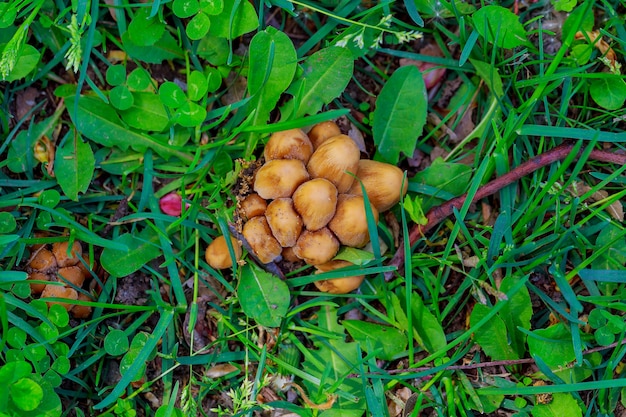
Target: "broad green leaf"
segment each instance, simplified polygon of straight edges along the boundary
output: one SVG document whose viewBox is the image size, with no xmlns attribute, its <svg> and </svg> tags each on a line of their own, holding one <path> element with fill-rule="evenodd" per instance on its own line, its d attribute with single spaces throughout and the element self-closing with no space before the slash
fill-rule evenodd
<svg viewBox="0 0 626 417">
<path fill-rule="evenodd" d="M 104 348 L 108 355 L 115 356 L 119 356 L 127 352 L 129 348 L 129 341 L 124 331 L 117 329 L 111 329 L 104 339 Z"/>
<path fill-rule="evenodd" d="M 174 83 L 169 81 L 165 81 L 159 88 L 159 96 L 162 102 L 167 106 L 172 108 L 176 108 L 181 106 L 187 101 L 187 97 L 181 87 Z"/>
<path fill-rule="evenodd" d="M 155 44 L 147 46 L 137 45 L 131 40 L 127 30 L 122 36 L 122 43 L 126 52 L 130 57 L 148 64 L 159 64 L 166 60 L 171 60 L 177 58 L 183 58 L 183 52 L 176 39 L 167 31 L 165 31 L 159 40 Z"/>
<path fill-rule="evenodd" d="M 83 141 L 79 135 L 72 135 L 61 148 L 57 150 L 55 161 L 55 167 L 56 177 L 65 195 L 72 200 L 78 201 L 78 194 L 87 190 L 92 179 L 95 167 L 95 160 L 93 152 L 89 144 Z"/>
<path fill-rule="evenodd" d="M 299 118 L 305 115 L 318 113 L 324 105 L 329 103 L 344 91 L 353 74 L 354 62 L 352 53 L 348 49 L 332 46 L 323 49 L 309 56 L 304 63 L 302 75 L 295 81 L 289 89 L 292 95 L 296 96 L 300 91 L 302 94 L 289 102 L 291 108 L 297 100 L 298 107 L 295 111 L 295 117 Z"/>
<path fill-rule="evenodd" d="M 53 116 L 40 123 L 33 125 L 30 129 L 20 131 L 12 141 L 7 154 L 7 166 L 13 173 L 23 173 L 33 168 L 38 162 L 34 157 L 33 148 L 38 139 L 43 135 L 50 131 L 55 125 Z"/>
<path fill-rule="evenodd" d="M 411 65 L 402 67 L 396 70 L 385 84 L 376 101 L 373 123 L 373 134 L 378 153 L 384 157 L 387 162 L 394 164 L 398 163 L 401 152 L 409 156 L 413 155 L 417 141 L 420 136 L 426 120 L 428 104 L 425 85 L 421 73 L 417 67 Z"/>
<path fill-rule="evenodd" d="M 454 10 L 450 3 L 439 0 L 407 0 L 415 3 L 415 5 L 423 18 L 434 19 L 445 19 L 455 17 L 457 13 L 463 15 L 472 13 L 476 10 L 474 6 L 466 2 L 454 2 Z"/>
<path fill-rule="evenodd" d="M 159 20 L 159 16 L 150 17 L 150 8 L 139 8 L 130 23 L 127 32 L 131 40 L 135 45 L 142 46 L 152 46 L 162 37 L 165 31 L 165 24 Z"/>
<path fill-rule="evenodd" d="M 134 94 L 134 102 L 132 106 L 126 110 L 120 112 L 122 119 L 130 126 L 134 128 L 146 131 L 150 131 L 161 132 L 168 126 L 169 118 L 165 108 L 157 94 L 138 92 Z"/>
<path fill-rule="evenodd" d="M 623 269 L 626 259 L 626 237 L 623 236 L 622 228 L 611 223 L 607 223 L 606 227 L 602 228 L 596 239 L 594 251 L 602 253 L 592 263 L 592 268 L 599 270 L 618 270 Z"/>
<path fill-rule="evenodd" d="M 0 234 L 7 234 L 12 232 L 16 229 L 17 225 L 15 218 L 12 213 L 6 212 L 0 212 Z"/>
<path fill-rule="evenodd" d="M 187 18 L 192 16 L 196 14 L 200 9 L 200 5 L 198 0 L 174 0 L 172 4 L 172 9 L 175 15 L 180 18 Z"/>
<path fill-rule="evenodd" d="M 106 82 L 112 86 L 118 86 L 122 84 L 126 81 L 126 67 L 123 65 L 111 65 L 106 72 Z"/>
<path fill-rule="evenodd" d="M 546 404 L 537 404 L 532 408 L 531 413 L 533 417 L 561 417 L 565 416 L 570 417 L 582 417 L 583 413 L 578 403 L 570 393 L 554 393 L 552 396 L 552 401 Z"/>
<path fill-rule="evenodd" d="M 186 33 L 190 40 L 198 40 L 204 37 L 209 31 L 211 24 L 210 18 L 207 14 L 203 12 L 198 12 L 187 24 L 186 29 Z"/>
<path fill-rule="evenodd" d="M 361 416 L 365 407 L 365 393 L 362 384 L 357 379 L 345 378 L 348 373 L 353 370 L 361 360 L 357 347 L 357 342 L 346 342 L 344 328 L 337 321 L 337 310 L 328 306 L 323 306 L 318 313 L 318 331 L 332 337 L 315 336 L 311 338 L 317 349 L 309 350 L 303 363 L 303 370 L 317 378 L 325 377 L 321 379 L 321 387 L 308 381 L 303 381 L 313 401 L 320 404 L 327 400 L 325 394 L 330 386 L 342 381 L 338 389 L 354 397 L 354 402 L 344 396 L 339 396 L 332 410 L 324 411 L 320 416 Z"/>
<path fill-rule="evenodd" d="M 207 60 L 212 66 L 222 66 L 227 64 L 230 51 L 228 44 L 228 40 L 209 34 L 201 39 L 198 43 L 196 53 L 201 57 Z"/>
<path fill-rule="evenodd" d="M 271 327 L 278 327 L 287 312 L 290 302 L 290 293 L 286 283 L 276 276 L 263 270 L 253 264 L 247 263 L 241 270 L 241 276 L 238 289 L 238 297 L 242 308 L 246 315 L 254 320 L 262 326 Z"/>
<path fill-rule="evenodd" d="M 560 11 L 571 12 L 577 4 L 577 0 L 551 0 L 551 1 L 554 6 L 554 10 L 556 11 Z"/>
<path fill-rule="evenodd" d="M 528 336 L 527 341 L 531 355 L 539 357 L 544 362 L 553 370 L 563 367 L 575 359 L 575 355 L 571 335 L 563 323 L 559 323 L 544 329 L 539 329 L 532 332 L 536 337 Z"/>
<path fill-rule="evenodd" d="M 12 25 L 16 18 L 18 10 L 18 8 L 11 4 L 3 1 L 0 5 L 0 29 L 6 28 Z"/>
<path fill-rule="evenodd" d="M 127 246 L 128 250 L 118 250 L 107 248 L 104 249 L 101 256 L 101 266 L 113 277 L 119 278 L 130 274 L 138 270 L 147 263 L 162 254 L 162 251 L 158 245 L 159 238 L 156 232 L 150 228 L 146 228 L 136 236 L 129 233 L 121 235 L 116 241 Z"/>
<path fill-rule="evenodd" d="M 378 351 L 375 357 L 385 360 L 391 360 L 406 349 L 407 339 L 403 332 L 395 328 L 358 320 L 345 320 L 341 323 L 354 340 L 360 344 L 361 348 L 369 354 L 374 353 L 367 350 L 368 341 L 373 348 Z"/>
<path fill-rule="evenodd" d="M 426 350 L 431 354 L 444 348 L 446 344 L 446 339 L 445 334 L 441 325 L 437 319 L 424 304 L 421 297 L 418 293 L 413 293 L 411 301 L 411 313 L 413 316 L 413 325 L 417 342 Z"/>
<path fill-rule="evenodd" d="M 111 103 L 116 109 L 121 110 L 126 110 L 132 107 L 134 103 L 134 97 L 128 88 L 124 85 L 120 85 L 113 88 L 109 93 L 109 99 Z"/>
<path fill-rule="evenodd" d="M 374 259 L 373 253 L 353 247 L 343 246 L 337 254 L 333 259 L 340 260 L 344 260 L 356 265 L 364 265 L 368 263 Z"/>
<path fill-rule="evenodd" d="M 207 77 L 202 72 L 196 71 L 192 71 L 189 75 L 187 82 L 187 91 L 189 99 L 193 101 L 197 101 L 203 98 L 206 94 L 208 90 L 208 86 Z"/>
<path fill-rule="evenodd" d="M 487 63 L 474 59 L 470 58 L 469 60 L 475 68 L 477 73 L 483 80 L 487 85 L 493 94 L 494 94 L 498 97 L 503 97 L 504 95 L 503 86 L 502 81 L 497 68 Z"/>
<path fill-rule="evenodd" d="M 243 0 L 239 1 L 233 0 L 225 1 L 224 7 L 221 13 L 211 18 L 211 23 L 210 34 L 222 38 L 233 39 L 258 28 L 259 22 L 254 6 L 248 1 Z"/>
<path fill-rule="evenodd" d="M 124 126 L 114 109 L 109 105 L 96 98 L 82 96 L 79 100 L 77 115 L 73 110 L 73 99 L 67 98 L 69 114 L 79 132 L 88 138 L 104 146 L 109 147 L 117 146 L 123 150 L 127 150 L 129 146 L 136 151 L 142 152 L 150 148 L 163 157 L 174 156 L 184 160 L 191 160 L 190 156 L 163 142 L 159 142 L 153 137 L 133 131 Z"/>
<path fill-rule="evenodd" d="M 32 379 L 26 377 L 18 380 L 11 385 L 10 392 L 11 399 L 18 408 L 23 411 L 32 411 L 38 408 L 44 396 L 44 393 L 42 387 Z"/>
<path fill-rule="evenodd" d="M 40 52 L 32 46 L 28 44 L 24 44 L 19 50 L 17 57 L 17 60 L 13 68 L 6 78 L 3 78 L 0 73 L 0 81 L 7 81 L 9 82 L 16 81 L 27 76 L 31 72 L 35 69 L 40 60 Z M 0 57 L 6 44 L 2 45 L 0 43 Z"/>
<path fill-rule="evenodd" d="M 608 110 L 616 110 L 622 108 L 626 99 L 626 83 L 620 75 L 606 75 L 605 77 L 597 79 L 590 80 L 589 87 L 591 96 L 598 105 Z"/>
<path fill-rule="evenodd" d="M 204 12 L 210 15 L 216 15 L 221 13 L 224 9 L 224 0 L 200 0 L 200 5 L 203 11 Z"/>
<path fill-rule="evenodd" d="M 505 324 L 498 314 L 487 322 L 474 333 L 474 339 L 481 347 L 487 356 L 491 357 L 494 360 L 504 360 L 519 359 L 519 357 L 510 344 Z M 482 304 L 476 304 L 470 316 L 470 326 L 473 326 L 489 314 L 491 308 Z"/>
<path fill-rule="evenodd" d="M 146 91 L 155 92 L 154 88 L 152 85 L 153 81 L 150 76 L 150 75 L 144 68 L 139 67 L 131 71 L 126 80 L 126 84 L 130 90 L 135 91 Z"/>
<path fill-rule="evenodd" d="M 523 25 L 519 22 L 519 17 L 509 10 L 503 7 L 495 5 L 490 5 L 481 8 L 473 14 L 474 27 L 478 33 L 490 43 L 494 43 L 499 47 L 507 49 L 529 44 L 528 37 Z"/>
<path fill-rule="evenodd" d="M 510 338 L 512 347 L 519 357 L 523 357 L 526 351 L 525 343 L 526 339 L 525 334 L 519 331 L 517 327 L 529 330 L 531 327 L 530 321 L 533 313 L 531 299 L 527 287 L 524 286 L 511 297 L 504 305 L 498 314 L 505 324 Z M 511 288 L 515 285 L 516 278 L 512 275 L 505 278 L 502 282 L 499 290 L 504 293 L 508 293 Z"/>
<path fill-rule="evenodd" d="M 255 112 L 249 124 L 253 126 L 264 125 L 269 119 L 270 112 L 275 108 L 281 95 L 288 87 L 293 79 L 297 66 L 297 57 L 295 49 L 291 41 L 287 35 L 272 27 L 268 27 L 265 31 L 257 33 L 253 38 L 250 45 L 250 68 L 248 78 L 248 88 L 251 98 L 248 104 L 248 113 Z M 251 134 L 246 137 L 246 155 L 251 155 L 256 145 L 256 139 L 258 135 Z"/>
<path fill-rule="evenodd" d="M 422 184 L 427 185 L 437 190 L 448 193 L 454 196 L 459 196 L 465 192 L 471 178 L 472 168 L 464 164 L 446 162 L 441 158 L 437 158 L 429 167 L 417 173 L 410 181 L 411 184 Z M 441 203 L 442 199 L 435 196 L 423 196 L 421 208 L 425 213 L 432 207 Z"/>
<path fill-rule="evenodd" d="M 173 121 L 185 127 L 192 127 L 200 125 L 204 121 L 206 117 L 206 109 L 197 104 L 193 102 L 185 102 L 177 111 L 173 117 Z"/>
</svg>

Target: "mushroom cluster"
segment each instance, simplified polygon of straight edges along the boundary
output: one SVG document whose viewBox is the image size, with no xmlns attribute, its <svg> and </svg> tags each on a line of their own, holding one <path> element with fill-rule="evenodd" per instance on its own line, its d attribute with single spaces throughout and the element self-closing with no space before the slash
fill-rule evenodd
<svg viewBox="0 0 626 417">
<path fill-rule="evenodd" d="M 39 295 L 43 298 L 53 297 L 66 299 L 69 301 L 73 300 L 92 301 L 88 296 L 76 290 L 82 287 L 86 279 L 91 277 L 91 272 L 84 266 L 89 264 L 89 259 L 87 255 L 82 253 L 82 248 L 80 242 L 74 241 L 70 249 L 68 242 L 58 242 L 51 245 L 39 245 L 32 247 L 33 253 L 27 265 L 28 280 L 39 281 L 30 283 L 32 295 Z M 87 318 L 91 313 L 91 307 L 60 302 L 51 302 L 47 305 L 60 304 L 76 318 Z M 81 262 L 81 257 L 85 262 Z"/>
<path fill-rule="evenodd" d="M 264 263 L 269 263 L 282 257 L 288 260 L 301 260 L 316 267 L 320 271 L 327 271 L 346 266 L 350 263 L 332 261 L 342 245 L 361 249 L 370 241 L 365 204 L 361 186 L 361 182 L 366 190 L 374 220 L 378 222 L 379 214 L 395 205 L 408 187 L 403 181 L 403 173 L 397 166 L 360 158 L 360 150 L 352 138 L 343 134 L 335 122 L 325 122 L 315 125 L 307 134 L 299 128 L 273 133 L 264 148 L 265 163 L 255 172 L 252 192 L 239 201 L 238 213 L 245 222 L 241 233 L 258 259 Z M 319 281 L 315 283 L 320 290 L 335 293 L 344 293 L 357 289 L 363 278 L 358 279 Z M 207 248 L 207 261 L 211 264 L 209 252 Z M 238 246 L 233 239 L 233 247 Z"/>
</svg>

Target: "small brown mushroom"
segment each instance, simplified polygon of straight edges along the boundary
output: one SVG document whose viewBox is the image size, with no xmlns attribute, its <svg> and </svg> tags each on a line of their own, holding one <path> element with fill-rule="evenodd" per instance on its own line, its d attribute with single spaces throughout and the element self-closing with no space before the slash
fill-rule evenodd
<svg viewBox="0 0 626 417">
<path fill-rule="evenodd" d="M 83 272 L 80 267 L 76 266 L 68 266 L 70 267 L 59 268 L 57 272 L 59 276 L 59 281 L 66 283 L 70 283 L 75 286 L 80 288 L 82 286 L 85 279 L 85 276 Z"/>
<path fill-rule="evenodd" d="M 273 199 L 285 197 L 290 197 L 298 186 L 309 179 L 309 174 L 302 161 L 298 160 L 279 159 L 266 162 L 257 172 L 254 183 L 254 191 L 260 196 L 265 199 Z"/>
<path fill-rule="evenodd" d="M 312 143 L 314 149 L 316 149 L 324 142 L 328 139 L 332 137 L 340 135 L 341 131 L 336 123 L 332 121 L 327 121 L 316 124 L 312 127 L 308 134 L 309 139 Z"/>
<path fill-rule="evenodd" d="M 226 240 L 224 236 L 218 236 L 209 244 L 205 252 L 205 259 L 210 266 L 215 269 L 223 269 L 232 267 L 233 264 Z M 230 237 L 237 261 L 241 258 L 242 254 L 241 245 L 238 240 L 232 237 Z"/>
<path fill-rule="evenodd" d="M 340 194 L 338 198 L 337 207 L 335 215 L 328 225 L 328 226 L 343 245 L 354 247 L 361 247 L 367 244 L 370 240 L 366 214 L 365 209 L 365 204 L 363 196 L 356 195 Z M 378 213 L 375 207 L 371 206 L 373 215 L 377 224 L 379 218 Z"/>
<path fill-rule="evenodd" d="M 71 311 L 72 316 L 78 319 L 82 319 L 87 318 L 91 315 L 92 311 L 92 307 L 83 305 L 74 305 Z M 93 301 L 90 297 L 82 293 L 78 293 L 78 301 Z"/>
<path fill-rule="evenodd" d="M 255 193 L 251 193 L 243 199 L 240 203 L 240 212 L 246 221 L 254 217 L 264 214 L 267 207 L 267 201 Z"/>
<path fill-rule="evenodd" d="M 29 263 L 29 267 L 37 271 L 44 272 L 49 272 L 57 267 L 57 261 L 53 253 L 44 248 L 37 251 L 32 258 Z"/>
<path fill-rule="evenodd" d="M 78 300 L 78 295 L 77 291 L 72 288 L 60 285 L 49 284 L 45 286 L 41 294 L 42 298 L 54 297 L 67 299 L 70 300 Z M 59 304 L 69 311 L 74 307 L 74 304 L 65 303 L 58 301 L 47 301 L 48 306 L 55 304 Z"/>
<path fill-rule="evenodd" d="M 248 243 L 259 260 L 264 263 L 268 263 L 273 261 L 281 255 L 282 247 L 272 234 L 266 218 L 263 216 L 258 216 L 251 219 L 244 225 L 242 233 Z"/>
<path fill-rule="evenodd" d="M 34 271 L 28 274 L 28 280 L 41 281 L 50 281 L 50 276 L 42 272 Z M 41 293 L 47 284 L 43 283 L 30 283 L 31 293 L 36 295 Z"/>
<path fill-rule="evenodd" d="M 291 247 L 295 245 L 303 227 L 303 223 L 302 219 L 295 209 L 291 198 L 279 198 L 268 204 L 265 216 L 273 235 L 282 247 Z"/>
<path fill-rule="evenodd" d="M 302 216 L 303 223 L 308 230 L 314 231 L 326 226 L 335 214 L 338 193 L 336 187 L 329 181 L 323 178 L 317 178 L 308 181 L 300 185 L 293 194 L 293 200 L 296 211 Z"/>
<path fill-rule="evenodd" d="M 315 281 L 314 284 L 320 291 L 335 294 L 343 294 L 348 293 L 358 288 L 364 280 L 364 275 L 357 275 L 353 276 L 345 277 L 323 280 Z M 315 266 L 317 270 L 316 274 L 327 272 L 354 265 L 352 263 L 344 260 L 333 260 L 323 264 Z"/>
<path fill-rule="evenodd" d="M 337 254 L 340 245 L 338 240 L 328 228 L 324 227 L 316 231 L 303 231 L 295 245 L 293 250 L 297 257 L 312 265 L 322 264 L 329 261 Z"/>
<path fill-rule="evenodd" d="M 357 175 L 361 182 L 354 181 L 347 193 L 349 194 L 362 195 L 361 181 L 364 185 L 369 200 L 377 209 L 381 213 L 388 210 L 400 201 L 401 195 L 406 194 L 408 187 L 408 181 L 403 181 L 404 175 L 402 170 L 393 165 L 381 162 L 364 159 L 360 159 Z"/>
<path fill-rule="evenodd" d="M 82 248 L 80 242 L 74 240 L 69 256 L 68 253 L 68 248 L 69 242 L 60 242 L 54 243 L 52 247 L 52 251 L 57 261 L 58 266 L 61 267 L 73 266 L 80 262 L 78 258 L 82 256 Z"/>
<path fill-rule="evenodd" d="M 325 178 L 335 185 L 339 193 L 344 193 L 351 187 L 358 169 L 358 165 L 360 157 L 360 151 L 353 139 L 346 135 L 340 135 L 331 138 L 324 142 L 312 155 L 307 166 L 309 173 L 312 178 Z"/>
<path fill-rule="evenodd" d="M 266 161 L 278 159 L 296 159 L 301 160 L 305 165 L 313 152 L 313 146 L 305 132 L 300 129 L 291 129 L 285 131 L 277 132 L 271 135 L 264 149 L 264 156 Z"/>
</svg>

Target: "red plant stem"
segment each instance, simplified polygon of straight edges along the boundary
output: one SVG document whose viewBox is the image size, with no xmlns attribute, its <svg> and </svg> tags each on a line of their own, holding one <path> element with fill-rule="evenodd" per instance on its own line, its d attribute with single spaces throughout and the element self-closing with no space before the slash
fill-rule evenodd
<svg viewBox="0 0 626 417">
<path fill-rule="evenodd" d="M 542 154 L 536 156 L 516 167 L 509 172 L 479 188 L 471 201 L 475 202 L 496 193 L 503 188 L 541 168 L 567 157 L 574 148 L 574 144 L 563 144 Z M 411 247 L 430 230 L 454 212 L 462 207 L 469 196 L 464 194 L 431 209 L 426 215 L 426 225 L 414 224 L 409 233 L 409 242 Z M 626 155 L 599 150 L 592 150 L 590 154 L 589 159 L 621 165 L 626 165 Z M 404 264 L 404 246 L 402 242 L 388 265 L 399 267 Z M 393 277 L 393 271 L 385 274 L 387 281 Z"/>
</svg>

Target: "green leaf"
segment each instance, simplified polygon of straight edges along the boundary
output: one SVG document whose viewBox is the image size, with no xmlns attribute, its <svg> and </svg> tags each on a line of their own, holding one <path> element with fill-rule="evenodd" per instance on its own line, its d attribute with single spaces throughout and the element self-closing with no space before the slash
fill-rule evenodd
<svg viewBox="0 0 626 417">
<path fill-rule="evenodd" d="M 529 44 L 528 36 L 523 26 L 519 21 L 519 17 L 509 10 L 503 7 L 495 5 L 490 5 L 481 8 L 473 14 L 474 27 L 478 33 L 490 43 L 494 43 L 499 47 L 507 49 Z"/>
<path fill-rule="evenodd" d="M 533 313 L 532 304 L 527 287 L 524 286 L 511 297 L 504 305 L 498 314 L 505 324 L 511 341 L 511 346 L 519 357 L 523 357 L 526 351 L 525 343 L 526 339 L 526 335 L 517 329 L 521 328 L 529 330 L 531 327 L 530 321 Z M 517 278 L 512 275 L 505 278 L 502 282 L 499 290 L 504 293 L 508 293 L 511 288 L 515 285 Z"/>
<path fill-rule="evenodd" d="M 55 158 L 55 167 L 56 177 L 65 195 L 72 200 L 78 201 L 78 194 L 86 192 L 93 176 L 95 168 L 95 160 L 93 152 L 89 144 L 83 141 L 79 135 L 72 135 L 57 152 Z"/>
<path fill-rule="evenodd" d="M 146 228 L 136 236 L 128 233 L 118 237 L 116 241 L 128 247 L 128 250 L 119 250 L 107 248 L 104 249 L 101 256 L 101 265 L 112 277 L 122 277 L 130 274 L 138 270 L 145 264 L 159 256 L 162 252 L 158 244 L 159 238 L 155 231 L 150 228 Z"/>
<path fill-rule="evenodd" d="M 7 234 L 12 232 L 16 229 L 17 225 L 15 218 L 11 213 L 7 212 L 0 212 L 0 234 Z"/>
<path fill-rule="evenodd" d="M 577 0 L 551 0 L 551 1 L 554 6 L 554 10 L 556 11 L 560 11 L 571 12 L 577 4 Z"/>
<path fill-rule="evenodd" d="M 353 247 L 343 246 L 337 254 L 333 259 L 340 260 L 344 260 L 350 262 L 355 265 L 364 265 L 368 263 L 374 259 L 373 253 Z"/>
<path fill-rule="evenodd" d="M 332 46 L 323 49 L 309 56 L 304 63 L 302 75 L 295 81 L 289 89 L 292 95 L 296 96 L 301 91 L 302 95 L 298 96 L 289 103 L 291 108 L 298 101 L 298 107 L 295 111 L 295 117 L 299 118 L 305 115 L 318 113 L 324 105 L 329 103 L 344 91 L 353 74 L 354 62 L 352 53 L 348 49 Z"/>
<path fill-rule="evenodd" d="M 58 304 L 54 304 L 50 306 L 49 311 L 47 315 L 48 319 L 56 326 L 59 328 L 63 328 L 69 324 L 69 315 L 66 309 L 62 306 Z"/>
<path fill-rule="evenodd" d="M 593 79 L 589 81 L 589 87 L 591 96 L 598 105 L 608 110 L 616 110 L 622 108 L 626 99 L 626 83 L 620 75 L 607 74 L 605 77 L 597 79 Z"/>
<path fill-rule="evenodd" d="M 418 343 L 431 354 L 444 348 L 446 344 L 446 337 L 442 327 L 437 319 L 424 304 L 421 297 L 418 293 L 413 293 L 411 301 L 411 313 L 413 316 L 414 335 Z"/>
<path fill-rule="evenodd" d="M 411 180 L 411 184 L 424 184 L 442 192 L 448 193 L 454 196 L 459 196 L 465 192 L 471 178 L 472 171 L 471 167 L 463 164 L 446 162 L 441 158 L 437 158 L 429 167 L 417 173 Z M 435 196 L 423 196 L 421 209 L 426 212 L 432 207 L 441 203 L 442 199 Z"/>
<path fill-rule="evenodd" d="M 623 233 L 622 228 L 609 222 L 606 226 L 602 228 L 596 239 L 594 251 L 602 253 L 592 263 L 592 269 L 603 270 L 618 270 L 623 269 L 626 259 L 626 237 L 620 237 Z"/>
<path fill-rule="evenodd" d="M 187 18 L 192 16 L 196 14 L 200 9 L 200 5 L 198 0 L 174 0 L 172 4 L 172 9 L 175 15 L 180 18 Z"/>
<path fill-rule="evenodd" d="M 126 84 L 130 90 L 139 91 L 144 91 L 149 89 L 154 92 L 152 85 L 153 80 L 151 78 L 149 73 L 144 69 L 139 67 L 130 72 L 127 78 Z"/>
<path fill-rule="evenodd" d="M 502 81 L 497 68 L 487 63 L 475 59 L 469 58 L 470 61 L 475 68 L 477 73 L 485 82 L 493 94 L 494 94 L 498 97 L 503 97 L 504 93 Z"/>
<path fill-rule="evenodd" d="M 68 103 L 69 114 L 78 131 L 86 137 L 104 146 L 109 147 L 117 146 L 123 150 L 127 150 L 129 146 L 140 153 L 150 148 L 163 157 L 175 156 L 183 160 L 191 160 L 190 156 L 163 142 L 158 141 L 152 137 L 132 131 L 125 127 L 112 107 L 98 99 L 84 96 L 79 98 L 77 114 L 73 110 L 73 99 L 66 99 Z"/>
<path fill-rule="evenodd" d="M 248 79 L 248 88 L 251 98 L 247 107 L 254 115 L 250 123 L 253 126 L 264 125 L 269 119 L 270 112 L 274 109 L 281 95 L 288 87 L 293 79 L 297 66 L 297 56 L 294 46 L 287 35 L 272 27 L 268 27 L 265 31 L 257 33 L 252 40 L 250 46 L 250 67 Z M 257 135 L 251 133 L 246 139 L 246 155 L 250 155 L 256 146 Z"/>
<path fill-rule="evenodd" d="M 113 88 L 109 93 L 109 99 L 111 103 L 116 109 L 121 110 L 126 110 L 130 108 L 134 103 L 134 97 L 128 88 L 124 85 L 120 85 Z"/>
<path fill-rule="evenodd" d="M 238 290 L 238 296 L 242 309 L 247 316 L 253 319 L 259 324 L 268 327 L 278 327 L 287 312 L 290 302 L 290 293 L 287 284 L 274 275 L 262 270 L 255 265 L 249 263 L 240 269 L 241 275 Z"/>
<path fill-rule="evenodd" d="M 174 116 L 173 121 L 185 127 L 193 127 L 201 124 L 205 120 L 206 116 L 206 109 L 197 104 L 193 102 L 185 102 L 178 110 Z"/>
<path fill-rule="evenodd" d="M 139 8 L 134 17 L 129 24 L 127 32 L 131 41 L 136 45 L 141 46 L 152 46 L 162 37 L 165 31 L 165 24 L 159 20 L 158 15 L 150 18 L 151 8 Z"/>
<path fill-rule="evenodd" d="M 389 163 L 398 164 L 400 151 L 410 156 L 414 153 L 417 140 L 421 133 L 426 120 L 428 104 L 425 85 L 421 73 L 417 67 L 411 65 L 402 67 L 396 70 L 385 84 L 376 101 L 376 106 L 373 117 L 373 136 L 378 151 Z"/>
<path fill-rule="evenodd" d="M 3 1 L 0 5 L 0 29 L 6 28 L 12 25 L 16 18 L 18 10 L 18 8 L 11 4 Z"/>
<path fill-rule="evenodd" d="M 494 360 L 504 360 L 519 359 L 519 357 L 510 344 L 505 324 L 498 314 L 487 322 L 474 333 L 474 339 L 481 347 L 487 356 L 491 357 Z M 476 304 L 470 316 L 470 326 L 473 326 L 491 312 L 491 308 L 482 304 Z"/>
<path fill-rule="evenodd" d="M 224 4 L 223 0 L 200 0 L 200 5 L 203 11 L 204 12 L 210 15 L 216 15 L 221 13 L 224 9 Z"/>
<path fill-rule="evenodd" d="M 107 68 L 106 75 L 106 82 L 112 86 L 118 86 L 123 84 L 126 80 L 126 67 L 123 65 L 113 65 Z"/>
<path fill-rule="evenodd" d="M 18 380 L 11 385 L 10 390 L 10 395 L 13 402 L 20 410 L 27 411 L 33 411 L 40 405 L 44 395 L 42 387 L 33 380 L 27 377 Z"/>
<path fill-rule="evenodd" d="M 560 417 L 564 416 L 571 417 L 582 417 L 583 413 L 578 403 L 570 393 L 554 393 L 552 396 L 552 401 L 547 404 L 537 404 L 532 408 L 531 413 L 533 417 Z"/>
<path fill-rule="evenodd" d="M 559 323 L 544 329 L 539 329 L 532 332 L 536 337 L 528 335 L 527 342 L 531 355 L 539 357 L 544 362 L 553 370 L 563 367 L 576 358 L 570 333 L 563 323 Z"/>
<path fill-rule="evenodd" d="M 7 81 L 9 82 L 16 81 L 27 76 L 31 72 L 35 69 L 40 60 L 40 52 L 32 46 L 28 44 L 24 44 L 20 48 L 17 56 L 17 60 L 13 68 L 6 78 L 3 78 L 0 74 L 0 81 Z M 0 56 L 2 55 L 4 48 L 7 44 L 0 44 Z"/>
<path fill-rule="evenodd" d="M 406 335 L 401 331 L 392 327 L 377 324 L 358 320 L 345 320 L 341 323 L 354 340 L 360 344 L 361 348 L 369 354 L 374 353 L 367 350 L 369 339 L 369 343 L 377 352 L 376 357 L 385 360 L 391 360 L 406 349 L 407 341 Z"/>
<path fill-rule="evenodd" d="M 124 331 L 117 329 L 113 329 L 105 336 L 104 343 L 104 348 L 108 355 L 115 356 L 119 356 L 127 352 L 129 348 L 129 341 Z"/>
<path fill-rule="evenodd" d="M 190 100 L 195 101 L 201 100 L 207 93 L 208 89 L 208 84 L 207 77 L 201 72 L 193 70 L 189 75 L 187 82 L 187 93 Z"/>
<path fill-rule="evenodd" d="M 187 101 L 187 97 L 181 87 L 174 83 L 169 81 L 165 81 L 159 88 L 159 96 L 162 102 L 167 106 L 172 108 L 176 108 L 181 106 Z"/>
<path fill-rule="evenodd" d="M 160 64 L 166 60 L 171 60 L 177 58 L 183 58 L 183 52 L 176 39 L 166 30 L 160 38 L 155 44 L 147 46 L 137 45 L 131 40 L 127 31 L 121 36 L 124 49 L 131 58 L 150 64 Z"/>
<path fill-rule="evenodd" d="M 203 12 L 198 12 L 187 24 L 186 29 L 186 33 L 188 37 L 192 40 L 198 40 L 204 37 L 209 31 L 211 24 L 209 16 Z"/>
<path fill-rule="evenodd" d="M 211 35 L 223 38 L 233 39 L 258 28 L 259 20 L 253 5 L 247 1 L 231 1 L 226 1 L 222 12 L 211 19 L 212 24 L 210 30 Z M 237 7 L 236 12 L 233 8 Z"/>
<path fill-rule="evenodd" d="M 158 95 L 151 93 L 138 92 L 133 94 L 135 98 L 133 105 L 128 109 L 120 112 L 122 119 L 130 126 L 134 128 L 146 131 L 150 131 L 161 132 L 169 125 L 169 118 L 165 108 Z"/>
</svg>

